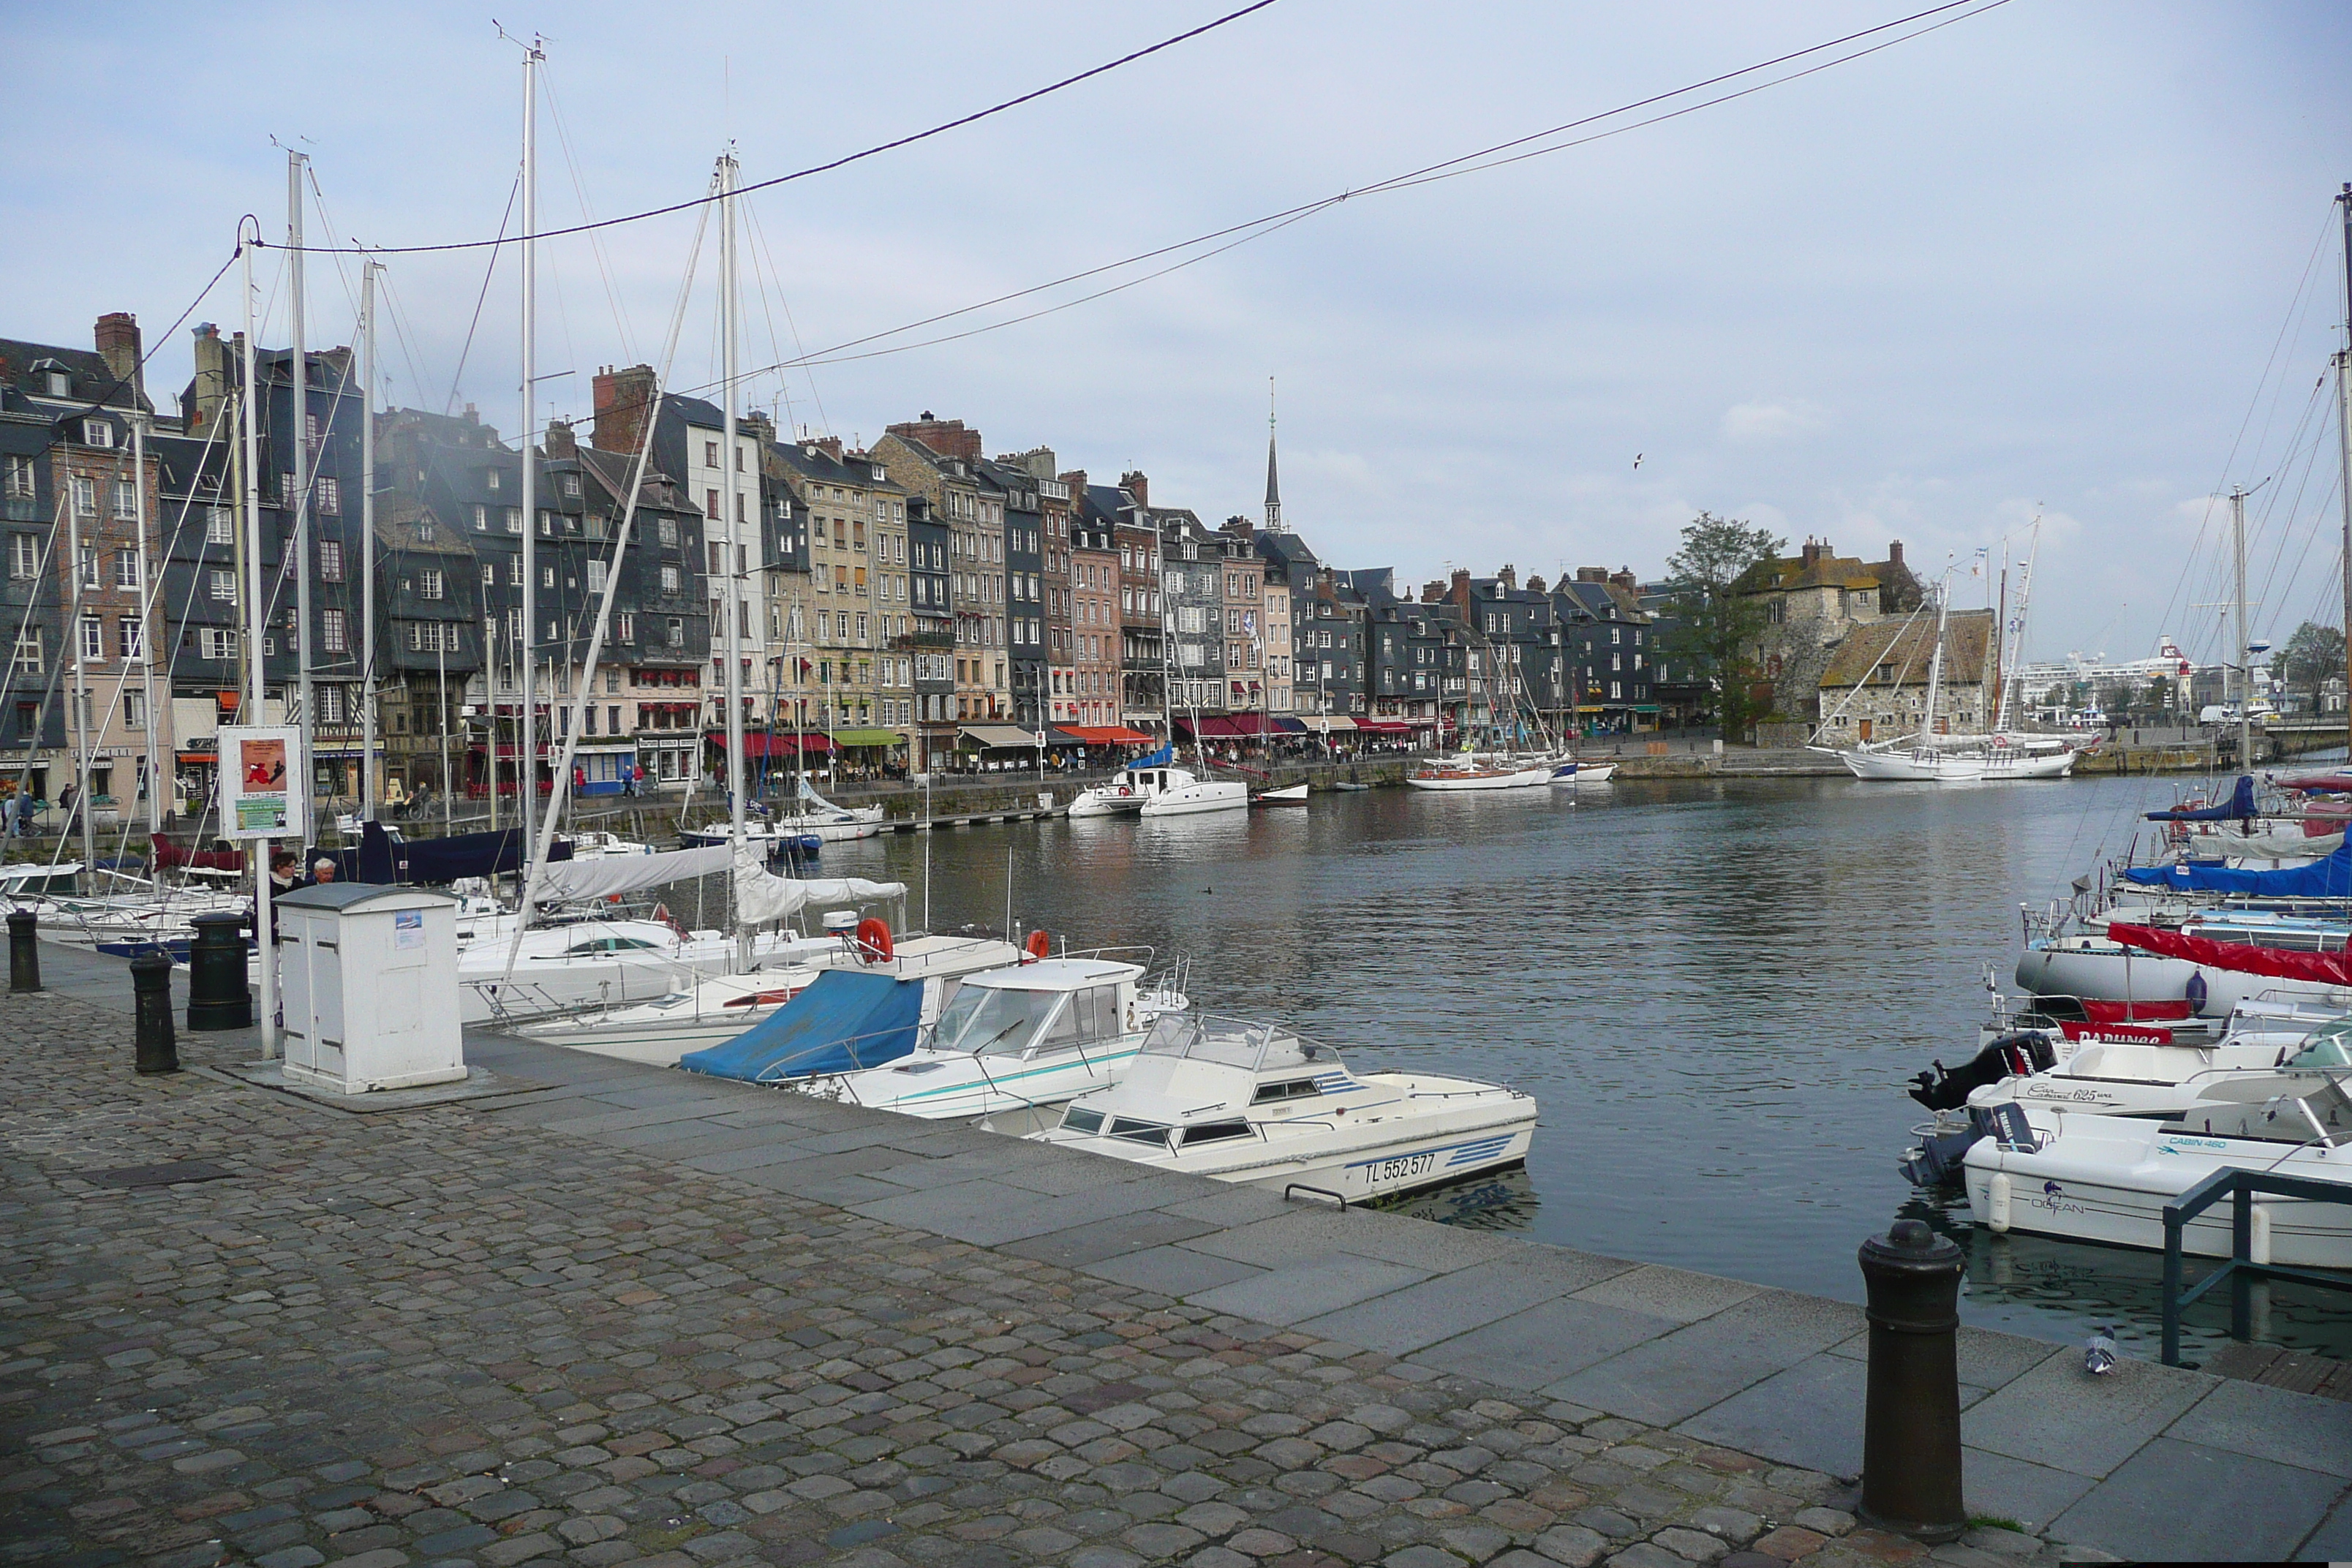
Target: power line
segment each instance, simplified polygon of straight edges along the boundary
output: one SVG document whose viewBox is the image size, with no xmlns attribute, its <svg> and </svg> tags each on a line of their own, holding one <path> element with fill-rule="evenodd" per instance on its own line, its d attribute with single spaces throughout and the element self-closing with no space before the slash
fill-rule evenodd
<svg viewBox="0 0 2352 1568">
<path fill-rule="evenodd" d="M 1062 79 L 951 121 L 815 165 L 737 188 L 730 195 L 740 196 L 831 171 L 964 127 L 1050 95 L 1210 32 L 1272 5 L 1276 0 L 1254 0 L 1254 3 L 1209 22 Z M 534 238 L 546 239 L 594 231 L 693 209 L 719 198 L 709 195 L 633 214 L 538 233 Z M 404 247 L 370 247 L 377 255 L 444 252 L 496 247 L 509 242 L 500 238 Z M 310 253 L 351 252 L 352 247 L 304 247 Z"/>
</svg>

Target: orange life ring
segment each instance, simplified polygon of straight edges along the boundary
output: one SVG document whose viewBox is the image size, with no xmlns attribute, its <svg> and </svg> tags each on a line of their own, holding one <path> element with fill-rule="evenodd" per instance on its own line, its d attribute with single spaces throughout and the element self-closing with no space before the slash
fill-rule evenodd
<svg viewBox="0 0 2352 1568">
<path fill-rule="evenodd" d="M 860 921 L 856 929 L 854 940 L 861 960 L 867 963 L 891 962 L 895 952 L 892 935 L 886 922 L 877 918 L 869 917 Z"/>
<path fill-rule="evenodd" d="M 1025 951 L 1033 960 L 1044 960 L 1051 955 L 1051 941 L 1047 933 L 1041 929 L 1033 931 L 1025 942 Z"/>
</svg>

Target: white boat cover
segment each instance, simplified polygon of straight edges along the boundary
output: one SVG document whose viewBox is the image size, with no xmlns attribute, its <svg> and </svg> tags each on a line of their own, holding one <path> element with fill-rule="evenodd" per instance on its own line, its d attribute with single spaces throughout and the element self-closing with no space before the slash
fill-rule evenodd
<svg viewBox="0 0 2352 1568">
<path fill-rule="evenodd" d="M 725 846 L 637 855 L 612 856 L 550 862 L 541 867 L 535 900 L 541 904 L 593 900 L 662 884 L 725 872 L 730 867 L 730 852 Z"/>
<path fill-rule="evenodd" d="M 2189 846 L 2191 856 L 2201 858 L 2217 855 L 2269 859 L 2322 859 L 2331 855 L 2345 843 L 2344 833 L 2305 837 L 2300 831 L 2241 835 L 2234 832 L 2219 832 L 2191 839 Z"/>
<path fill-rule="evenodd" d="M 810 903 L 862 903 L 904 897 L 908 889 L 901 882 L 875 882 L 858 879 L 801 879 L 780 878 L 766 870 L 758 851 L 746 844 L 734 852 L 732 877 L 738 920 L 751 925 L 791 917 Z M 712 853 L 727 854 L 724 848 Z"/>
</svg>

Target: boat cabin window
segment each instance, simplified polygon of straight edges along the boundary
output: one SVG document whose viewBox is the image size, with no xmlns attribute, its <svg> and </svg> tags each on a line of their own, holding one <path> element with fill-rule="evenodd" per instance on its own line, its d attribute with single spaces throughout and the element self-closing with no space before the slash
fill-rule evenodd
<svg viewBox="0 0 2352 1568">
<path fill-rule="evenodd" d="M 1088 987 L 1068 994 L 1067 1002 L 1055 1014 L 1040 1043 L 1041 1048 L 1065 1048 L 1111 1038 L 1120 1033 L 1117 985 Z"/>
<path fill-rule="evenodd" d="M 1061 1126 L 1082 1133 L 1097 1133 L 1101 1129 L 1104 1119 L 1103 1112 L 1080 1108 L 1074 1105 L 1066 1108 Z"/>
<path fill-rule="evenodd" d="M 1254 1103 L 1265 1103 L 1294 1098 L 1313 1097 L 1320 1092 L 1316 1079 L 1307 1079 L 1259 1084 L 1254 1097 Z"/>
<path fill-rule="evenodd" d="M 654 942 L 637 938 L 607 936 L 573 944 L 563 953 L 566 957 L 589 953 L 646 950 L 651 950 L 656 946 Z"/>
<path fill-rule="evenodd" d="M 2322 1027 L 2308 1037 L 2300 1050 L 2283 1065 L 2301 1068 L 2352 1066 L 2352 1019 L 2344 1019 Z"/>
<path fill-rule="evenodd" d="M 1189 1126 L 1182 1130 L 1182 1142 L 1186 1147 L 1225 1140 L 1251 1136 L 1252 1129 L 1245 1121 L 1235 1120 Z"/>
<path fill-rule="evenodd" d="M 1166 1125 L 1124 1117 L 1114 1117 L 1109 1124 L 1108 1136 L 1146 1144 L 1168 1145 L 1171 1131 Z"/>
<path fill-rule="evenodd" d="M 1030 1043 L 1039 1025 L 1060 999 L 1060 994 L 988 986 L 968 985 L 961 987 L 942 1013 L 934 1037 L 934 1049 L 999 1056 L 1020 1054 Z"/>
</svg>

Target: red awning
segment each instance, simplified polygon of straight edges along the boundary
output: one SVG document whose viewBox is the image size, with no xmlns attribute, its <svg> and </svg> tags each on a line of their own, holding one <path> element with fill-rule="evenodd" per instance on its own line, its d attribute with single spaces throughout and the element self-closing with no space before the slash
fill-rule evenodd
<svg viewBox="0 0 2352 1568">
<path fill-rule="evenodd" d="M 1063 731 L 1088 744 L 1150 744 L 1154 737 L 1125 726 L 1085 726 L 1071 724 L 1056 726 Z"/>
<path fill-rule="evenodd" d="M 2189 936 L 2177 931 L 2112 922 L 2105 928 L 2110 938 L 2119 943 L 2229 972 L 2309 981 L 2330 985 L 2352 985 L 2352 952 L 2321 952 L 2282 950 Z"/>
<path fill-rule="evenodd" d="M 1371 720 L 1359 719 L 1356 722 L 1356 728 L 1360 731 L 1383 736 L 1402 737 L 1411 733 L 1414 726 L 1400 721 Z"/>
<path fill-rule="evenodd" d="M 755 731 L 744 734 L 744 755 L 749 759 L 802 754 L 824 754 L 831 746 L 827 737 L 817 733 L 770 733 Z M 725 739 L 724 731 L 715 731 L 709 738 L 713 743 L 723 746 Z"/>
<path fill-rule="evenodd" d="M 1184 718 L 1177 718 L 1177 724 L 1196 732 L 1203 740 L 1255 739 L 1273 731 L 1265 713 L 1250 713 L 1245 715 L 1204 717 L 1196 721 Z"/>
</svg>

